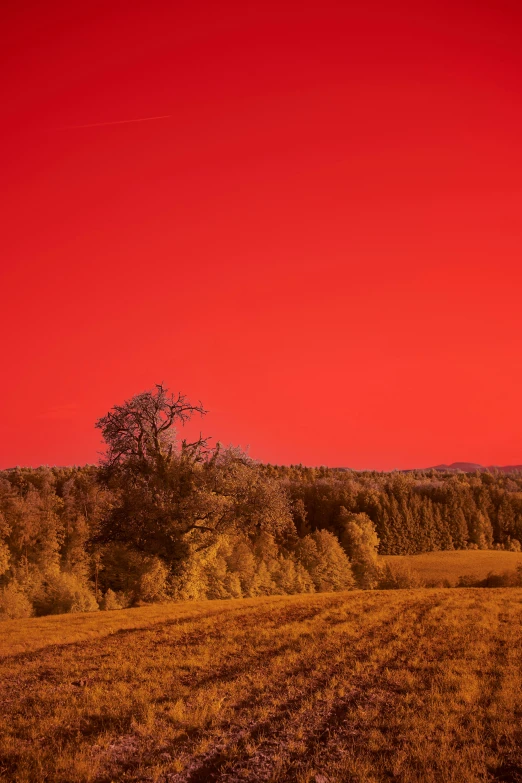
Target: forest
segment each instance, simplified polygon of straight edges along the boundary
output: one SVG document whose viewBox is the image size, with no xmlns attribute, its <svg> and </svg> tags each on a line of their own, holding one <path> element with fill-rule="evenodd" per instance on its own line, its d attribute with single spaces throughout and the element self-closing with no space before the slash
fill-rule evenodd
<svg viewBox="0 0 522 783">
<path fill-rule="evenodd" d="M 203 436 L 190 443 L 175 434 L 191 418 L 206 411 L 159 385 L 115 407 L 96 423 L 106 444 L 105 456 L 97 466 L 22 468 L 0 471 L 0 618 L 122 608 L 167 600 L 234 598 L 399 586 L 400 576 L 379 561 L 379 555 L 412 554 L 441 550 L 494 549 L 520 551 L 522 538 L 522 474 L 515 472 L 446 473 L 434 470 L 387 473 L 261 464 L 236 447 L 211 446 Z"/>
</svg>

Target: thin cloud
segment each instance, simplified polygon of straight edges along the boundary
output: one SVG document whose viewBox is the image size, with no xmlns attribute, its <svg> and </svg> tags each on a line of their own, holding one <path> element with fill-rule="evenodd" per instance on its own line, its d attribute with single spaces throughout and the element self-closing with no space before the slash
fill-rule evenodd
<svg viewBox="0 0 522 783">
<path fill-rule="evenodd" d="M 75 418 L 80 409 L 78 403 L 74 402 L 70 402 L 49 407 L 45 410 L 40 412 L 38 416 L 39 419 L 64 420 Z"/>
<path fill-rule="evenodd" d="M 124 124 L 145 122 L 170 118 L 173 115 L 161 115 L 159 116 L 146 117 L 140 118 L 119 120 L 85 124 L 64 126 L 57 128 L 57 130 L 78 129 L 98 127 L 114 125 Z"/>
</svg>

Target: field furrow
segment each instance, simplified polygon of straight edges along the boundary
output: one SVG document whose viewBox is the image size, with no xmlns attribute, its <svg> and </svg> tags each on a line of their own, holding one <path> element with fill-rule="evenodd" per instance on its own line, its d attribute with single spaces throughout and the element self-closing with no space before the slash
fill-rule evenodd
<svg viewBox="0 0 522 783">
<path fill-rule="evenodd" d="M 521 718 L 522 714 L 522 590 L 459 590 L 356 592 L 211 604 L 189 614 L 184 604 L 177 619 L 172 605 L 148 627 L 141 612 L 141 627 L 121 629 L 89 641 L 47 646 L 20 654 L 20 637 L 0 663 L 0 779 L 20 783 L 110 783 L 116 781 L 163 783 L 241 783 L 289 781 L 312 783 L 401 781 L 405 783 L 469 783 L 522 780 Z"/>
</svg>

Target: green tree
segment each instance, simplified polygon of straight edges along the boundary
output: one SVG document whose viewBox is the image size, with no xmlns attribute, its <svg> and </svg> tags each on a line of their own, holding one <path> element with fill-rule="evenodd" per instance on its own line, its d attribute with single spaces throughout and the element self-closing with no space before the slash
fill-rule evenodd
<svg viewBox="0 0 522 783">
<path fill-rule="evenodd" d="M 318 530 L 299 541 L 296 551 L 296 556 L 303 567 L 307 570 L 311 577 L 317 592 L 346 590 L 354 587 L 354 581 L 349 560 L 336 536 L 325 530 Z"/>
<path fill-rule="evenodd" d="M 377 586 L 381 575 L 378 558 L 379 539 L 374 524 L 365 513 L 354 514 L 341 507 L 340 516 L 341 542 L 350 560 L 353 574 L 358 587 L 365 589 L 372 589 Z"/>
</svg>

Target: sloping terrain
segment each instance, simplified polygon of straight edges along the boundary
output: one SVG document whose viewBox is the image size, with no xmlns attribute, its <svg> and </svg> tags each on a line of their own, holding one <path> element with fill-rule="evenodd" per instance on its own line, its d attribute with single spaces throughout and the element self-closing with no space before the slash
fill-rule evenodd
<svg viewBox="0 0 522 783">
<path fill-rule="evenodd" d="M 429 552 L 417 555 L 399 555 L 383 556 L 383 560 L 392 564 L 407 566 L 418 573 L 422 580 L 426 582 L 447 580 L 451 585 L 456 585 L 460 576 L 475 577 L 479 580 L 487 577 L 490 572 L 498 574 L 505 572 L 514 572 L 522 563 L 522 553 L 492 550 L 461 550 L 457 551 L 449 551 Z"/>
<path fill-rule="evenodd" d="M 522 718 L 521 665 L 522 590 L 469 590 L 462 589 L 329 594 L 167 607 L 168 615 L 148 627 L 119 630 L 87 641 L 47 646 L 35 652 L 6 654 L 0 665 L 0 780 L 77 782 L 144 781 L 199 783 L 206 781 L 365 781 L 444 782 L 522 781 Z M 81 619 L 92 625 L 94 614 Z"/>
<path fill-rule="evenodd" d="M 437 470 L 443 472 L 449 472 L 447 471 L 473 473 L 477 471 L 482 472 L 496 472 L 496 471 L 509 474 L 510 473 L 522 471 L 522 465 L 515 465 L 497 466 L 499 465 L 484 466 L 476 463 L 466 462 L 455 462 L 448 465 L 444 464 L 437 465 L 426 470 Z"/>
</svg>

